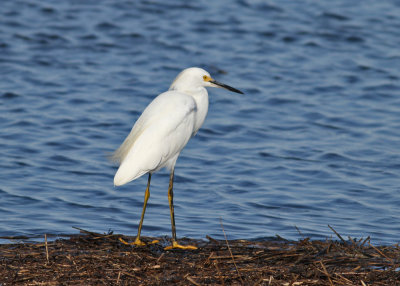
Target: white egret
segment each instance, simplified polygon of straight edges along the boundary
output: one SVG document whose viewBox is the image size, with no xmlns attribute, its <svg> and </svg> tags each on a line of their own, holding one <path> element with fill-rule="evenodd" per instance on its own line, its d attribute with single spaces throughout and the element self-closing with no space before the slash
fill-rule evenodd
<svg viewBox="0 0 400 286">
<path fill-rule="evenodd" d="M 147 106 L 120 147 L 113 154 L 112 158 L 120 164 L 119 168 L 114 177 L 114 186 L 123 185 L 148 173 L 148 181 L 144 199 L 144 203 L 137 235 L 135 241 L 129 244 L 141 246 L 145 244 L 140 240 L 140 235 L 147 203 L 150 196 L 150 183 L 152 174 L 165 166 L 170 172 L 170 176 L 168 192 L 172 231 L 172 245 L 164 249 L 178 248 L 185 249 L 196 249 L 196 246 L 185 246 L 178 244 L 176 236 L 173 201 L 174 167 L 179 154 L 188 142 L 190 138 L 194 136 L 202 125 L 207 115 L 209 101 L 206 87 L 221 87 L 234 92 L 243 94 L 241 91 L 216 81 L 212 78 L 208 72 L 200 68 L 193 67 L 184 70 L 178 75 L 171 85 L 168 91 L 160 94 Z"/>
</svg>

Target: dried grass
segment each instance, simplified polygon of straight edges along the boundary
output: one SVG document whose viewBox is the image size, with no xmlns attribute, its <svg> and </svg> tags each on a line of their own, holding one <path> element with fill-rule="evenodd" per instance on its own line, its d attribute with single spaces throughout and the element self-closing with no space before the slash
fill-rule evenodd
<svg viewBox="0 0 400 286">
<path fill-rule="evenodd" d="M 372 246 L 368 238 L 364 240 L 350 239 L 346 242 L 340 235 L 340 240 L 312 241 L 308 238 L 295 242 L 283 240 L 272 241 L 218 240 L 208 237 L 208 241 L 182 239 L 179 243 L 196 244 L 200 249 L 193 251 L 184 251 L 180 250 L 164 251 L 163 247 L 170 242 L 165 238 L 158 238 L 162 243 L 141 247 L 132 247 L 122 244 L 117 240 L 122 236 L 110 234 L 105 235 L 81 230 L 82 234 L 54 241 L 47 241 L 47 235 L 44 243 L 21 243 L 0 245 L 0 285 L 216 285 L 380 285 L 400 285 L 400 245 L 388 246 Z M 156 238 L 143 238 L 149 242 Z M 124 237 L 129 241 L 135 238 Z"/>
</svg>

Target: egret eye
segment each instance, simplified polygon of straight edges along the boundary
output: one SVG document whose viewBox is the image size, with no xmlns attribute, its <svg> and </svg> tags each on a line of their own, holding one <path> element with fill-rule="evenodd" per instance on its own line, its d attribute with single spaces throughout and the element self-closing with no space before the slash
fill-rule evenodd
<svg viewBox="0 0 400 286">
<path fill-rule="evenodd" d="M 207 82 L 211 81 L 213 79 L 209 76 L 205 75 L 204 74 L 203 79 L 206 83 Z"/>
</svg>

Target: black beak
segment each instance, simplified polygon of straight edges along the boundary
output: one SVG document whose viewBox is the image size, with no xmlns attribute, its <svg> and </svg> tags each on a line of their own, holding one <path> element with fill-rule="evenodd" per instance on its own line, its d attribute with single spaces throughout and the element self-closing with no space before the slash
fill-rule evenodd
<svg viewBox="0 0 400 286">
<path fill-rule="evenodd" d="M 230 91 L 241 94 L 245 94 L 243 92 L 239 90 L 227 85 L 214 80 L 210 80 L 212 81 L 208 81 L 222 88 L 224 88 Z"/>
</svg>

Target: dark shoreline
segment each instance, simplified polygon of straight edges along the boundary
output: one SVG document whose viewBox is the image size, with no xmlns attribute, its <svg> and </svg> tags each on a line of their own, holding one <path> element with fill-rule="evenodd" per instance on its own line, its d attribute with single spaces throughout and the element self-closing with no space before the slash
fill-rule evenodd
<svg viewBox="0 0 400 286">
<path fill-rule="evenodd" d="M 139 247 L 127 246 L 118 241 L 121 235 L 95 233 L 82 230 L 82 234 L 69 236 L 69 238 L 44 242 L 0 244 L 1 265 L 0 270 L 0 285 L 217 285 L 400 285 L 400 245 L 374 246 L 370 243 L 369 238 L 362 240 L 350 239 L 346 241 L 338 234 L 339 240 L 313 241 L 307 238 L 297 241 L 276 240 L 274 241 L 218 240 L 208 237 L 208 241 L 196 240 L 186 238 L 178 240 L 182 244 L 190 244 L 198 246 L 197 250 L 180 250 L 166 251 L 162 248 L 170 244 L 168 238 L 155 238 L 145 237 L 144 241 L 160 240 L 160 243 Z M 132 242 L 135 237 L 123 237 Z"/>
</svg>

